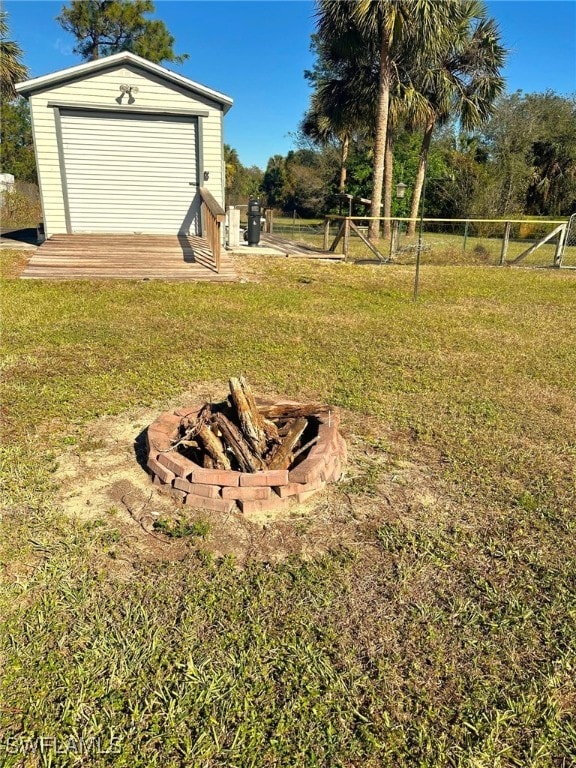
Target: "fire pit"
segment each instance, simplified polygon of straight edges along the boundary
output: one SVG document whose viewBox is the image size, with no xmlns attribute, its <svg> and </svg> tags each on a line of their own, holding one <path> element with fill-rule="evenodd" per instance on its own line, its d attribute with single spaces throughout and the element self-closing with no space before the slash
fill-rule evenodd
<svg viewBox="0 0 576 768">
<path fill-rule="evenodd" d="M 272 511 L 294 502 L 302 503 L 340 476 L 347 452 L 344 440 L 338 431 L 339 415 L 335 409 L 323 404 L 298 402 L 281 399 L 255 399 L 245 380 L 232 378 L 230 382 L 230 396 L 224 402 L 198 404 L 163 413 L 147 429 L 148 458 L 147 465 L 155 484 L 169 490 L 186 505 L 227 513 L 236 508 L 245 513 Z"/>
</svg>

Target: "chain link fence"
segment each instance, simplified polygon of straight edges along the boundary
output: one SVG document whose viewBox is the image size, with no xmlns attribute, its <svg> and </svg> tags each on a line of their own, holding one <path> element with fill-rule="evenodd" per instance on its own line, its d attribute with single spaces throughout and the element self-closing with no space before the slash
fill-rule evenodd
<svg viewBox="0 0 576 768">
<path fill-rule="evenodd" d="M 414 264 L 419 250 L 422 264 L 445 265 L 483 265 L 516 264 L 529 267 L 553 267 L 559 256 L 558 239 L 567 220 L 527 220 L 506 222 L 499 220 L 426 220 L 416 222 L 412 232 L 407 219 L 380 223 L 381 237 L 377 245 L 383 261 L 401 264 Z M 324 219 L 303 219 L 296 215 L 274 218 L 273 233 L 290 240 L 322 248 L 333 243 L 344 221 L 342 217 L 330 218 L 327 226 Z M 368 220 L 355 217 L 348 236 L 347 257 L 349 261 L 364 263 L 380 263 L 379 259 L 363 241 L 362 236 L 368 237 Z M 576 217 L 572 217 L 563 248 L 562 267 L 576 267 Z M 555 230 L 559 230 L 548 242 L 540 243 Z M 335 249 L 342 253 L 344 237 Z"/>
<path fill-rule="evenodd" d="M 273 234 L 296 242 L 300 242 L 322 248 L 323 244 L 324 219 L 307 219 L 300 217 L 295 211 L 292 214 L 273 217 Z"/>
<path fill-rule="evenodd" d="M 567 229 L 562 257 L 562 266 L 569 268 L 576 269 L 576 213 L 570 217 Z"/>
</svg>

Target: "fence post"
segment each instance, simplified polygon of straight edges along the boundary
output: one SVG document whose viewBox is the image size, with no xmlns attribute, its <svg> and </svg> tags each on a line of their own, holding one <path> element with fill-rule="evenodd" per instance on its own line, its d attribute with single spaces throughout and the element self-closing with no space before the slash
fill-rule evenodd
<svg viewBox="0 0 576 768">
<path fill-rule="evenodd" d="M 228 246 L 232 248 L 238 247 L 240 244 L 240 210 L 231 205 L 227 212 L 228 240 Z"/>
<path fill-rule="evenodd" d="M 272 208 L 268 208 L 265 213 L 266 223 L 266 232 L 269 234 L 273 234 L 273 213 L 274 213 Z"/>
<path fill-rule="evenodd" d="M 399 229 L 399 221 L 395 219 L 391 222 L 392 228 L 391 227 L 390 248 L 390 258 L 393 258 L 397 250 Z"/>
<path fill-rule="evenodd" d="M 501 252 L 499 265 L 505 265 L 506 258 L 509 242 L 511 227 L 511 223 L 506 221 L 505 225 Z"/>
<path fill-rule="evenodd" d="M 343 253 L 345 257 L 346 261 L 348 257 L 349 248 L 350 228 L 350 219 L 346 217 L 345 221 L 345 225 L 343 241 Z"/>
<path fill-rule="evenodd" d="M 324 251 L 328 251 L 329 247 L 330 224 L 330 219 L 327 217 L 325 217 L 324 224 L 324 238 L 323 245 Z"/>
<path fill-rule="evenodd" d="M 564 244 L 568 230 L 568 224 L 559 232 L 558 240 L 554 256 L 553 267 L 560 268 L 562 264 L 562 259 L 564 247 Z"/>
<path fill-rule="evenodd" d="M 468 235 L 469 227 L 469 220 L 466 220 L 465 225 L 464 235 L 463 250 L 464 255 L 466 252 Z"/>
</svg>

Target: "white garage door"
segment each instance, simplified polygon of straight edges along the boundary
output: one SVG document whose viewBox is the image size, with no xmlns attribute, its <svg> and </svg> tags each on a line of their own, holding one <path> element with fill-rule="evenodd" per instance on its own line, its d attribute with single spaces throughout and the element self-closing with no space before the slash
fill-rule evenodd
<svg viewBox="0 0 576 768">
<path fill-rule="evenodd" d="M 170 234 L 199 232 L 198 168 L 197 157 L 197 117 L 170 116 L 61 110 L 62 143 L 71 230 L 75 232 L 149 233 Z"/>
</svg>

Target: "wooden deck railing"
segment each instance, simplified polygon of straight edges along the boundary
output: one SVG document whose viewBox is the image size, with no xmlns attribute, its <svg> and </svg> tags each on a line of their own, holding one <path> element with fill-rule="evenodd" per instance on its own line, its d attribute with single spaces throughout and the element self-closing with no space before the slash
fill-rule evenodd
<svg viewBox="0 0 576 768">
<path fill-rule="evenodd" d="M 202 235 L 205 237 L 214 256 L 216 272 L 220 273 L 221 237 L 221 229 L 222 223 L 225 219 L 225 212 L 208 189 L 200 186 L 199 190 L 202 200 L 201 213 L 202 211 Z"/>
</svg>

